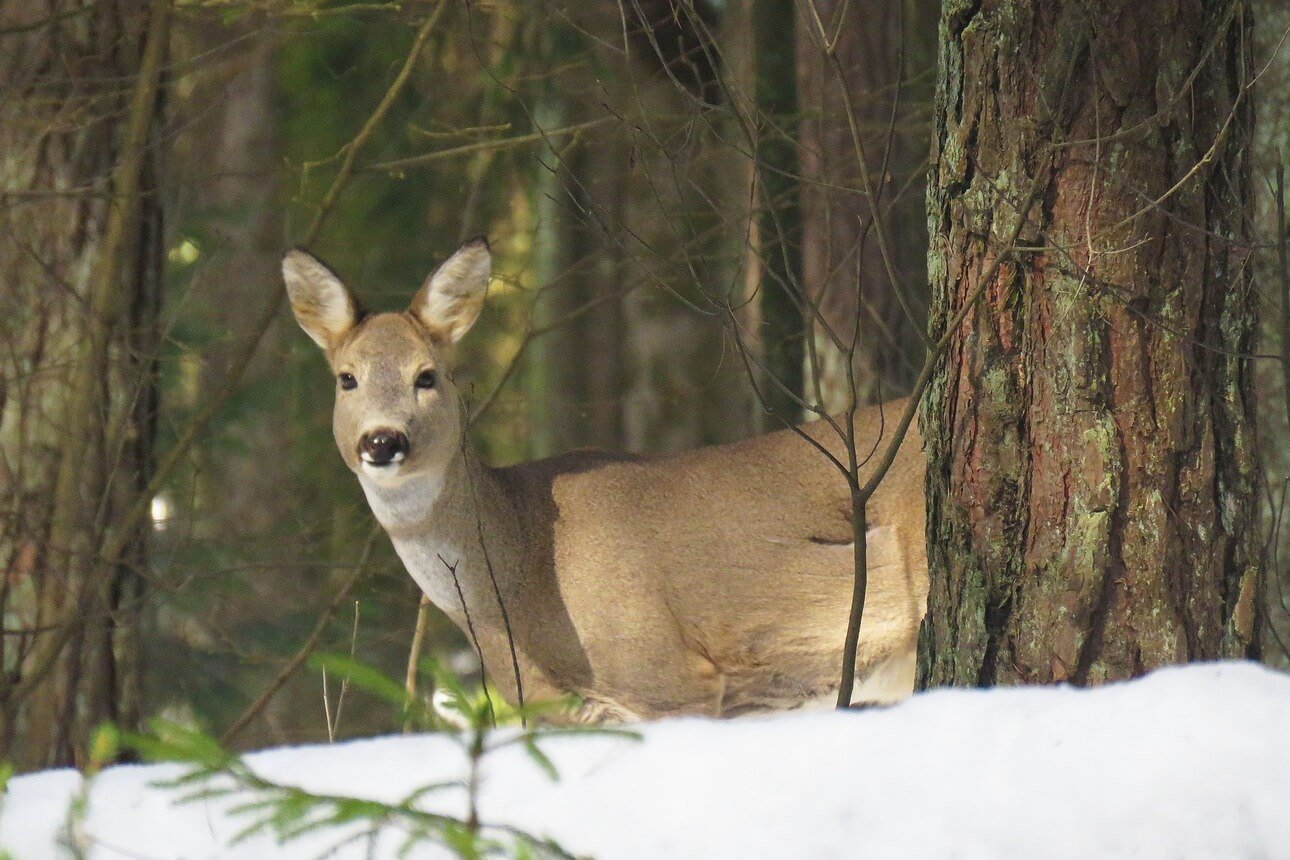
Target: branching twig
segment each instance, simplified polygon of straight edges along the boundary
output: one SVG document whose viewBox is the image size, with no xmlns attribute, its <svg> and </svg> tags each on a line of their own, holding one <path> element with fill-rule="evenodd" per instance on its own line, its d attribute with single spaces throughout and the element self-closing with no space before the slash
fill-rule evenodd
<svg viewBox="0 0 1290 860">
<path fill-rule="evenodd" d="M 462 610 L 467 633 L 479 659 L 481 672 L 481 684 L 493 724 L 496 725 L 496 712 L 493 707 L 491 697 L 488 692 L 487 681 L 487 669 L 485 665 L 482 649 L 457 572 L 459 562 L 449 563 L 441 554 L 437 554 L 438 559 L 448 571 L 452 579 Z"/>
<path fill-rule="evenodd" d="M 336 593 L 304 643 L 257 699 L 249 705 L 220 737 L 220 744 L 227 744 L 263 711 L 273 697 L 305 662 L 319 644 L 332 617 L 365 571 L 370 555 L 380 531 L 379 526 L 373 525 L 358 559 L 353 568 Z"/>
<path fill-rule="evenodd" d="M 586 131 L 612 121 L 615 117 L 603 117 L 558 129 L 544 130 L 512 137 L 486 140 L 404 158 L 370 164 L 364 167 L 363 171 L 374 172 L 396 172 L 450 158 L 483 152 L 488 152 L 553 139 Z"/>
</svg>

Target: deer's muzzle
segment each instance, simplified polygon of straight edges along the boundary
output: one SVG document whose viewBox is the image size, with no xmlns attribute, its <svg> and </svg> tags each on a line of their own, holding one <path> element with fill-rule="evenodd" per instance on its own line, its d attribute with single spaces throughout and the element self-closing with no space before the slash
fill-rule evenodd
<svg viewBox="0 0 1290 860">
<path fill-rule="evenodd" d="M 407 437 L 403 432 L 384 428 L 380 428 L 365 433 L 360 439 L 358 449 L 360 458 L 363 462 L 376 466 L 385 466 L 402 461 L 408 455 L 409 445 Z"/>
</svg>

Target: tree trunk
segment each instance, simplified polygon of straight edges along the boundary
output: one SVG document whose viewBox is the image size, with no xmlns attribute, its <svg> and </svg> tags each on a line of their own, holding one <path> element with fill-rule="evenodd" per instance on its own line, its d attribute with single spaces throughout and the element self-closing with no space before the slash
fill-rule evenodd
<svg viewBox="0 0 1290 860">
<path fill-rule="evenodd" d="M 132 726 L 139 712 L 139 613 L 148 524 L 115 525 L 147 481 L 152 457 L 162 234 L 157 193 L 155 115 L 169 4 L 117 1 L 32 3 L 0 1 L 0 29 L 6 30 L 0 62 L 0 150 L 5 201 L 0 216 L 0 269 L 7 277 L 0 299 L 0 490 L 5 506 L 0 523 L 0 593 L 6 632 L 0 639 L 0 757 L 26 768 L 75 762 L 94 727 L 105 720 Z M 109 533 L 115 548 L 110 559 L 100 551 Z M 157 35 L 144 49 L 149 24 Z"/>
<path fill-rule="evenodd" d="M 761 387 L 773 427 L 798 423 L 802 416 L 804 342 L 808 319 L 802 281 L 802 223 L 798 181 L 799 168 L 797 148 L 798 104 L 795 71 L 795 18 L 792 0 L 752 0 L 750 12 L 757 138 L 755 156 L 758 193 L 756 221 L 761 329 L 766 378 Z"/>
<path fill-rule="evenodd" d="M 713 99 L 711 72 L 703 63 L 710 31 L 696 23 L 692 7 L 666 0 L 577 13 L 585 31 L 600 38 L 572 37 L 576 55 L 594 50 L 597 62 L 573 64 L 550 82 L 538 120 L 547 128 L 602 121 L 573 140 L 562 139 L 543 154 L 537 255 L 540 280 L 539 327 L 560 326 L 534 346 L 530 367 L 535 453 L 545 454 L 581 445 L 647 451 L 684 449 L 749 436 L 758 426 L 750 385 L 731 341 L 727 307 L 746 305 L 738 275 L 745 247 L 744 222 L 729 217 L 747 191 L 738 185 L 746 174 L 731 167 L 732 149 L 714 130 L 724 119 L 706 114 L 698 99 Z M 628 59 L 608 49 L 622 37 L 626 10 Z M 554 31 L 546 36 L 564 46 L 544 48 L 546 57 L 570 48 Z M 601 76 L 597 69 L 624 66 L 621 74 Z"/>
<path fill-rule="evenodd" d="M 539 185 L 540 236 L 540 279 L 544 294 L 538 305 L 538 326 L 558 328 L 535 344 L 533 357 L 540 384 L 535 392 L 533 453 L 540 457 L 587 445 L 613 451 L 623 448 L 624 345 L 622 263 L 624 245 L 623 214 L 627 180 L 625 143 L 619 129 L 593 130 L 574 147 L 544 153 Z M 595 117 L 587 100 L 565 98 L 557 105 L 552 95 L 542 124 L 553 127 L 587 122 Z"/>
<path fill-rule="evenodd" d="M 288 640 L 297 633 L 285 606 L 306 614 L 329 589 L 324 556 L 301 523 L 319 515 L 314 494 L 328 482 L 317 471 L 335 458 L 311 457 L 292 395 L 316 379 L 317 367 L 304 365 L 291 314 L 280 314 L 260 339 L 234 399 L 190 450 L 189 462 L 163 494 L 168 521 L 159 523 L 154 549 L 155 577 L 162 592 L 185 595 L 178 607 L 170 601 L 154 609 L 169 619 L 148 638 L 146 691 L 166 703 L 203 702 L 203 713 L 216 724 L 241 702 L 225 690 L 259 690 L 280 667 L 247 660 L 233 645 L 247 629 L 275 629 Z M 166 418 L 179 427 L 219 389 L 232 364 L 251 347 L 247 339 L 265 297 L 281 289 L 281 262 L 285 238 L 282 181 L 284 117 L 291 115 L 278 84 L 281 31 L 270 18 L 255 14 L 229 22 L 210 11 L 185 16 L 177 45 L 184 51 L 180 63 L 201 58 L 169 105 L 176 134 L 169 159 L 174 189 L 169 216 L 177 256 L 168 286 L 184 310 L 169 367 L 173 379 L 166 389 Z M 281 694 L 267 707 L 268 715 L 238 736 L 239 743 L 253 748 L 274 742 L 267 725 L 298 726 L 316 714 L 316 702 Z M 358 526 L 332 518 L 327 539 L 341 544 Z M 173 621 L 186 607 L 200 607 L 198 623 Z M 297 478 L 300 460 L 307 461 L 308 484 Z M 302 557 L 317 561 L 318 567 L 300 564 Z"/>
<path fill-rule="evenodd" d="M 927 232 L 923 205 L 929 128 L 922 116 L 931 98 L 931 78 L 920 73 L 934 62 L 935 18 L 932 0 L 846 2 L 842 0 L 815 0 L 812 7 L 834 42 L 836 65 L 819 35 L 813 14 L 808 12 L 798 28 L 797 80 L 800 100 L 808 106 L 800 126 L 803 285 L 820 315 L 814 326 L 815 355 L 806 361 L 808 393 L 815 394 L 812 368 L 824 406 L 835 413 L 849 407 L 852 380 L 859 403 L 869 403 L 907 393 L 922 362 L 927 302 L 926 254 Z M 860 173 L 859 154 L 847 114 L 850 107 L 865 149 L 867 167 L 878 188 L 878 206 L 900 293 L 894 289 L 877 244 L 877 228 Z M 854 343 L 851 379 L 846 371 L 847 350 L 837 348 L 829 330 L 849 348 Z"/>
<path fill-rule="evenodd" d="M 1158 665 L 1249 653 L 1255 643 L 1255 483 L 1249 362 L 1254 306 L 1248 275 L 1250 21 L 1244 5 L 1208 0 L 1138 0 L 1093 4 L 1010 0 L 995 4 L 947 3 L 943 14 L 929 215 L 933 337 L 938 338 L 980 285 L 985 291 L 954 334 L 926 402 L 931 590 L 920 655 L 921 684 L 935 686 L 1069 682 L 1087 684 L 1134 676 Z M 1029 213 L 1016 248 L 1009 248 L 1019 210 Z"/>
<path fill-rule="evenodd" d="M 1290 159 L 1290 51 L 1283 50 L 1282 37 L 1290 27 L 1290 5 L 1281 0 L 1253 0 L 1252 12 L 1259 24 L 1254 33 L 1254 53 L 1260 58 L 1256 133 L 1252 159 L 1255 174 L 1256 218 L 1260 235 L 1267 237 L 1264 253 L 1254 255 L 1254 283 L 1266 285 L 1264 294 L 1275 310 L 1260 315 L 1259 352 L 1281 355 L 1282 361 L 1256 361 L 1255 389 L 1258 412 L 1259 452 L 1265 487 L 1262 515 L 1265 539 L 1263 613 L 1260 647 L 1262 661 L 1284 671 L 1290 671 L 1290 530 L 1283 527 L 1290 512 L 1290 395 L 1290 177 L 1286 176 L 1285 162 Z M 1270 193 L 1259 199 L 1258 189 L 1265 180 Z"/>
</svg>

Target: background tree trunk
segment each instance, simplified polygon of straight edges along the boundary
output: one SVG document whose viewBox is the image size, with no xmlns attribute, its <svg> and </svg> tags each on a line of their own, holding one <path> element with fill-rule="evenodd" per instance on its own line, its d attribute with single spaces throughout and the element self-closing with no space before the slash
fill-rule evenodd
<svg viewBox="0 0 1290 860">
<path fill-rule="evenodd" d="M 175 624 L 169 608 L 154 607 L 161 623 L 150 625 L 145 686 L 154 705 L 171 708 L 184 699 L 217 701 L 220 692 L 250 676 L 262 685 L 279 667 L 237 652 L 229 631 L 266 628 L 286 638 L 298 635 L 274 607 L 281 604 L 312 609 L 328 576 L 299 561 L 321 555 L 301 534 L 301 510 L 313 487 L 292 472 L 302 442 L 298 428 L 307 421 L 292 395 L 314 371 L 294 348 L 299 329 L 282 313 L 262 337 L 233 402 L 189 454 L 190 465 L 162 495 L 165 516 L 153 545 L 158 587 L 201 606 L 199 623 Z M 184 308 L 184 323 L 173 339 L 168 415 L 186 416 L 213 397 L 235 359 L 248 348 L 247 337 L 265 297 L 280 289 L 286 205 L 281 189 L 284 158 L 278 85 L 280 31 L 258 14 L 227 22 L 212 13 L 187 16 L 175 42 L 183 48 L 183 61 L 203 57 L 169 106 L 174 127 L 183 131 L 171 142 L 169 217 L 175 251 L 169 283 L 171 302 Z M 293 687 L 269 706 L 269 716 L 240 735 L 239 742 L 254 747 L 278 740 L 264 728 L 307 724 L 317 711 L 312 688 Z M 340 518 L 322 514 L 335 542 L 355 530 L 333 526 Z M 311 458 L 308 479 L 317 485 L 320 458 Z"/>
<path fill-rule="evenodd" d="M 572 147 L 557 147 L 543 154 L 539 177 L 539 282 L 545 293 L 537 305 L 539 326 L 558 326 L 538 341 L 533 352 L 535 387 L 533 454 L 541 457 L 583 446 L 620 451 L 623 446 L 623 393 L 626 357 L 623 324 L 624 285 L 621 279 L 625 247 L 624 210 L 626 199 L 628 148 L 620 129 L 592 129 Z M 585 98 L 568 98 L 569 88 L 548 95 L 542 125 L 552 128 L 588 122 L 597 114 Z"/>
<path fill-rule="evenodd" d="M 622 63 L 622 73 L 602 78 L 593 66 L 576 65 L 548 82 L 539 120 L 548 129 L 600 119 L 609 121 L 546 150 L 540 178 L 538 272 L 543 293 L 537 309 L 539 327 L 560 323 L 530 354 L 535 454 L 548 454 L 582 445 L 639 451 L 676 450 L 747 437 L 760 427 L 750 383 L 734 346 L 725 307 L 745 304 L 740 270 L 744 262 L 746 174 L 722 138 L 731 123 L 717 109 L 705 114 L 703 104 L 719 100 L 711 67 L 719 52 L 709 43 L 719 35 L 718 23 L 692 7 L 667 0 L 652 0 L 578 14 L 585 30 L 599 38 L 544 29 L 547 56 L 592 51 L 604 67 Z M 627 57 L 606 49 L 622 38 L 626 27 Z"/>
<path fill-rule="evenodd" d="M 935 62 L 936 4 L 931 0 L 887 2 L 880 0 L 814 0 L 813 6 L 828 33 L 836 35 L 837 67 L 826 53 L 810 12 L 798 27 L 796 68 L 800 99 L 807 107 L 800 125 L 802 272 L 804 290 L 818 306 L 821 319 L 847 343 L 855 339 L 854 380 L 859 403 L 869 403 L 907 393 L 922 361 L 927 302 L 925 192 L 932 76 L 927 73 Z M 847 408 L 850 397 L 846 358 L 817 323 L 815 327 L 816 372 L 825 406 L 834 413 Z M 893 288 L 880 253 L 871 208 L 863 192 L 857 148 L 847 116 L 848 101 L 865 144 L 869 171 L 880 187 L 879 206 L 905 307 Z"/>
<path fill-rule="evenodd" d="M 0 757 L 23 767 L 74 763 L 94 726 L 106 720 L 132 726 L 139 711 L 138 619 L 146 554 L 147 523 L 135 524 L 118 540 L 124 551 L 118 559 L 100 559 L 100 545 L 117 517 L 134 502 L 150 473 L 156 409 L 157 313 L 160 304 L 161 212 L 156 192 L 156 126 L 147 118 L 133 130 L 130 122 L 149 15 L 148 3 L 127 1 L 31 3 L 9 0 L 0 4 L 0 28 L 5 30 L 0 58 L 0 169 L 5 193 L 0 215 L 0 271 L 7 273 L 0 299 L 0 545 L 0 593 L 6 635 L 0 637 Z M 156 112 L 156 89 L 143 92 L 142 111 Z"/>
<path fill-rule="evenodd" d="M 1244 4 L 1207 0 L 1143 0 L 1094 4 L 1013 0 L 996 4 L 947 3 L 944 11 L 929 208 L 933 335 L 938 336 L 1000 254 L 1005 262 L 955 336 L 926 402 L 931 590 L 920 655 L 922 684 L 1094 683 L 1128 677 L 1162 664 L 1248 653 L 1255 639 L 1255 478 L 1248 360 L 1254 312 L 1248 273 L 1250 20 Z M 1039 193 L 1016 252 L 1004 247 L 1035 177 Z"/>
<path fill-rule="evenodd" d="M 795 39 L 796 23 L 792 0 L 752 0 L 750 14 L 757 136 L 755 157 L 758 188 L 756 230 L 758 289 L 762 321 L 761 334 L 767 379 L 760 385 L 772 428 L 797 423 L 803 415 L 796 398 L 802 398 L 804 347 L 809 318 L 803 292 L 802 253 L 803 224 L 799 197 L 798 118 Z"/>
<path fill-rule="evenodd" d="M 1251 8 L 1259 27 L 1254 28 L 1254 49 L 1259 65 L 1256 110 L 1257 118 L 1252 157 L 1256 198 L 1255 222 L 1263 247 L 1253 260 L 1254 278 L 1265 303 L 1259 322 L 1259 353 L 1286 356 L 1290 350 L 1290 222 L 1290 191 L 1285 191 L 1284 165 L 1290 158 L 1290 51 L 1285 50 L 1283 36 L 1290 27 L 1290 6 L 1279 0 L 1253 0 Z M 1265 487 L 1262 510 L 1265 537 L 1263 615 L 1259 645 L 1264 663 L 1290 671 L 1290 530 L 1284 526 L 1290 521 L 1290 398 L 1290 368 L 1284 362 L 1261 360 L 1255 363 L 1255 385 L 1259 432 L 1259 452 Z M 1282 165 L 1283 180 L 1279 183 L 1277 165 Z"/>
</svg>

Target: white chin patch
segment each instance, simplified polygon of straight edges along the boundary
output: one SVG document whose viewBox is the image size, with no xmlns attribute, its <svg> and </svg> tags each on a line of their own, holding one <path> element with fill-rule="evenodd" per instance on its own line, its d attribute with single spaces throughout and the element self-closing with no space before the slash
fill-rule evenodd
<svg viewBox="0 0 1290 860">
<path fill-rule="evenodd" d="M 399 461 L 403 458 L 400 456 L 396 461 L 382 465 L 374 464 L 365 457 L 361 457 L 360 466 L 362 473 L 380 483 L 389 482 L 396 479 L 400 470 Z"/>
<path fill-rule="evenodd" d="M 405 459 L 405 454 L 401 452 L 396 452 L 392 457 L 391 462 L 384 464 L 377 464 L 367 452 L 360 452 L 360 458 L 365 466 L 381 469 L 395 467 Z"/>
</svg>

